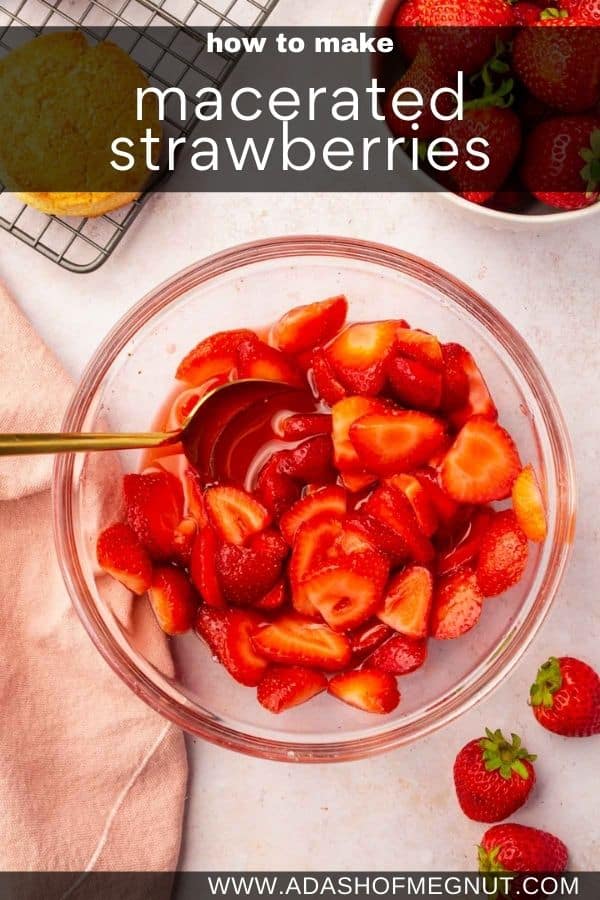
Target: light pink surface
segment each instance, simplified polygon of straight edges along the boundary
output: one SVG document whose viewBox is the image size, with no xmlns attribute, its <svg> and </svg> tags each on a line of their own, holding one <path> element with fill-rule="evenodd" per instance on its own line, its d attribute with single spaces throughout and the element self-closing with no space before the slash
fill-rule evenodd
<svg viewBox="0 0 600 900">
<path fill-rule="evenodd" d="M 183 735 L 129 692 L 96 652 L 71 606 L 56 562 L 51 527 L 51 456 L 0 459 L 0 868 L 4 870 L 173 870 L 179 853 L 187 774 Z M 67 376 L 0 286 L 0 431 L 57 431 L 72 388 Z M 144 602 L 129 619 L 141 644 L 152 644 L 152 653 L 168 665 L 168 650 Z"/>
</svg>

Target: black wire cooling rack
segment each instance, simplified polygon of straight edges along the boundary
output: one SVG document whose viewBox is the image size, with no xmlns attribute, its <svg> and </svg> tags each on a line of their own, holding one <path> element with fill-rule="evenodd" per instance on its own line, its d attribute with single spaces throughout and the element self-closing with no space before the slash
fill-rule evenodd
<svg viewBox="0 0 600 900">
<path fill-rule="evenodd" d="M 166 117 L 164 129 L 168 136 L 189 136 L 195 124 L 192 98 L 199 88 L 209 85 L 221 88 L 242 55 L 206 53 L 198 41 L 194 28 L 227 29 L 227 35 L 253 35 L 264 23 L 279 0 L 168 0 L 0 0 L 0 54 L 13 49 L 16 34 L 20 43 L 39 34 L 44 27 L 77 27 L 84 32 L 88 29 L 95 39 L 109 39 L 121 45 L 147 74 L 150 83 L 158 87 L 179 86 L 189 99 L 189 119 L 184 124 L 177 118 Z M 50 217 L 24 204 L 0 185 L 0 226 L 46 257 L 68 270 L 81 273 L 93 271 L 105 262 L 132 225 L 146 202 L 150 191 L 128 206 L 96 218 Z M 23 26 L 10 32 L 12 25 Z"/>
</svg>

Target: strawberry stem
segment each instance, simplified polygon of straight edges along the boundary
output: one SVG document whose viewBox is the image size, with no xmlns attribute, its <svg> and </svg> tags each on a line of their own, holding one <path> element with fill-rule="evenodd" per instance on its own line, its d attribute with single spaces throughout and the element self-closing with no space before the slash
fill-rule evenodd
<svg viewBox="0 0 600 900">
<path fill-rule="evenodd" d="M 545 21 L 552 19 L 564 19 L 569 17 L 569 12 L 565 9 L 561 9 L 554 7 L 548 7 L 540 12 L 540 20 Z"/>
<path fill-rule="evenodd" d="M 562 675 L 559 660 L 555 657 L 550 657 L 539 669 L 535 680 L 530 689 L 530 704 L 535 707 L 542 706 L 550 709 L 553 705 L 553 695 L 562 687 Z"/>
<path fill-rule="evenodd" d="M 493 106 L 503 108 L 511 106 L 514 101 L 513 91 L 514 85 L 514 79 L 510 77 L 510 66 L 504 57 L 509 47 L 497 38 L 494 54 L 486 62 L 480 71 L 474 74 L 469 80 L 473 87 L 480 81 L 484 87 L 481 96 L 468 101 L 463 104 L 463 109 L 481 109 Z"/>
<path fill-rule="evenodd" d="M 497 771 L 501 777 L 507 780 L 511 778 L 514 773 L 526 781 L 529 777 L 529 772 L 523 761 L 533 762 L 537 757 L 529 753 L 522 745 L 521 738 L 513 732 L 511 742 L 508 742 L 499 729 L 494 732 L 486 728 L 486 737 L 481 739 L 480 746 L 483 752 L 483 760 L 487 771 Z"/>
<path fill-rule="evenodd" d="M 478 847 L 478 856 L 479 872 L 483 873 L 494 872 L 505 872 L 507 871 L 498 858 L 500 851 L 500 847 L 495 847 L 488 851 L 480 845 Z"/>
<path fill-rule="evenodd" d="M 586 183 L 586 196 L 589 200 L 596 194 L 600 187 L 600 127 L 593 130 L 590 139 L 590 146 L 581 150 L 580 155 L 586 165 L 581 169 L 580 174 L 582 178 Z"/>
</svg>

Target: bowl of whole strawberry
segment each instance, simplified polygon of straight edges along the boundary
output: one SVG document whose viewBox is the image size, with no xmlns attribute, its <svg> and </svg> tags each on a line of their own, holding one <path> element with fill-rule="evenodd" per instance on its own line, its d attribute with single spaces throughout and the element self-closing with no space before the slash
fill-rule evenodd
<svg viewBox="0 0 600 900">
<path fill-rule="evenodd" d="M 531 351 L 508 322 L 466 286 L 423 260 L 384 246 L 334 237 L 285 237 L 239 247 L 198 263 L 159 287 L 132 309 L 101 345 L 86 371 L 65 418 L 64 430 L 176 430 L 205 391 L 229 380 L 258 378 L 291 386 L 256 396 L 208 422 L 192 467 L 177 444 L 151 452 L 59 457 L 55 467 L 56 543 L 66 583 L 81 619 L 100 652 L 138 696 L 188 731 L 229 747 L 274 759 L 337 760 L 359 757 L 413 740 L 454 718 L 494 687 L 523 653 L 552 603 L 568 558 L 574 525 L 574 479 L 569 441 L 557 402 Z M 142 650 L 136 637 L 141 628 L 153 650 Z M 171 654 L 155 639 L 165 631 Z"/>
<path fill-rule="evenodd" d="M 396 47 L 394 54 L 377 60 L 378 74 L 386 90 L 382 107 L 390 131 L 400 140 L 419 142 L 421 186 L 461 209 L 495 224 L 536 228 L 590 218 L 600 213 L 600 7 L 598 0 L 559 0 L 556 4 L 538 0 L 381 0 L 373 7 L 370 24 L 394 36 Z M 458 71 L 463 71 L 463 117 L 455 117 L 456 99 L 440 95 L 436 107 L 440 116 L 433 114 L 431 102 L 437 91 L 457 90 Z M 438 167 L 430 158 L 437 143 L 442 157 Z M 482 169 L 479 152 L 484 148 L 490 162 Z M 422 97 L 422 108 L 415 112 L 414 91 Z M 396 94 L 401 105 L 393 104 Z"/>
</svg>

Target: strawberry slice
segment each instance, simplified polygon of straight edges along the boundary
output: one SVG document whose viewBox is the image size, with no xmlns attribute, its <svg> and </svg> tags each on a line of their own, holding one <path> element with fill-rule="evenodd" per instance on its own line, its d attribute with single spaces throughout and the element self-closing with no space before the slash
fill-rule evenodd
<svg viewBox="0 0 600 900">
<path fill-rule="evenodd" d="M 441 466 L 441 476 L 443 487 L 451 497 L 461 503 L 487 503 L 493 500 L 504 499 L 509 496 L 513 483 L 521 468 L 519 454 L 509 433 L 496 423 L 481 416 L 475 416 L 468 421 L 459 432 L 452 446 L 446 455 Z"/>
<path fill-rule="evenodd" d="M 152 566 L 149 556 L 133 531 L 127 524 L 117 523 L 110 526 L 101 533 L 97 541 L 96 550 L 98 563 L 107 573 L 120 582 L 134 594 L 142 595 L 149 589 L 152 581 Z"/>
<path fill-rule="evenodd" d="M 417 519 L 420 530 L 429 537 L 436 531 L 438 523 L 437 512 L 428 492 L 414 475 L 400 474 L 391 477 L 385 482 L 400 490 L 405 494 L 411 505 Z"/>
<path fill-rule="evenodd" d="M 219 547 L 216 558 L 216 568 L 219 582 L 225 597 L 228 601 L 240 605 L 252 604 L 260 599 L 272 589 L 281 576 L 283 559 L 287 553 L 287 547 L 278 534 L 273 532 L 274 541 L 268 544 L 263 540 L 260 545 L 247 547 L 226 543 Z M 255 536 L 264 539 L 266 533 Z M 274 546 L 279 541 L 283 547 Z"/>
<path fill-rule="evenodd" d="M 252 378 L 281 382 L 304 388 L 306 384 L 301 371 L 292 359 L 282 352 L 270 346 L 265 342 L 253 335 L 239 343 L 237 352 L 239 377 L 243 379 Z"/>
<path fill-rule="evenodd" d="M 498 413 L 485 381 L 470 352 L 458 344 L 446 344 L 445 349 L 446 373 L 444 389 L 444 408 L 450 412 L 449 418 L 456 428 L 461 428 L 472 416 L 481 416 L 494 422 L 497 418 Z M 461 369 L 464 374 L 467 384 L 467 395 L 465 403 L 458 405 L 458 398 L 464 390 L 464 382 L 458 373 Z"/>
<path fill-rule="evenodd" d="M 346 396 L 346 390 L 336 377 L 334 371 L 325 354 L 324 350 L 319 348 L 313 352 L 308 376 L 313 386 L 313 392 L 324 402 L 331 407 Z"/>
<path fill-rule="evenodd" d="M 342 527 L 341 521 L 332 517 L 330 513 L 316 515 L 299 527 L 296 533 L 289 569 L 290 580 L 292 591 L 292 603 L 295 609 L 300 613 L 307 616 L 317 616 L 317 611 L 308 601 L 302 586 L 308 575 L 331 563 L 333 551 L 337 540 L 341 533 Z"/>
<path fill-rule="evenodd" d="M 253 644 L 257 651 L 266 659 L 277 663 L 306 666 L 327 671 L 336 671 L 348 665 L 351 658 L 351 648 L 346 636 L 334 632 L 326 625 L 317 623 L 306 617 L 295 614 L 281 615 L 271 624 L 263 628 L 253 636 Z"/>
<path fill-rule="evenodd" d="M 443 411 L 447 413 L 465 408 L 469 400 L 470 382 L 464 367 L 465 351 L 461 345 L 454 343 L 442 344 L 443 371 L 441 407 Z"/>
<path fill-rule="evenodd" d="M 286 605 L 289 599 L 289 594 L 287 582 L 284 578 L 274 585 L 269 592 L 257 600 L 252 604 L 254 608 L 264 611 L 270 611 L 278 609 Z"/>
<path fill-rule="evenodd" d="M 453 544 L 449 550 L 439 554 L 437 562 L 437 572 L 441 575 L 447 574 L 466 565 L 475 564 L 483 538 L 494 514 L 493 510 L 486 506 L 475 512 L 466 529 L 457 542 Z"/>
<path fill-rule="evenodd" d="M 417 360 L 394 354 L 388 360 L 386 364 L 386 372 L 390 386 L 395 397 L 401 404 L 418 410 L 435 411 L 440 405 L 442 398 L 442 373 Z"/>
<path fill-rule="evenodd" d="M 298 501 L 281 517 L 280 524 L 281 531 L 288 544 L 292 545 L 298 528 L 303 524 L 321 513 L 328 513 L 338 519 L 345 514 L 347 506 L 346 492 L 340 487 L 336 485 L 324 487 L 304 497 Z"/>
<path fill-rule="evenodd" d="M 388 673 L 373 669 L 361 669 L 361 670 L 341 673 L 333 677 L 329 683 L 328 692 L 338 699 L 363 711 L 380 714 L 390 713 L 397 707 L 400 701 L 400 694 L 394 677 Z"/>
<path fill-rule="evenodd" d="M 397 323 L 390 321 L 351 324 L 332 341 L 326 349 L 327 358 L 331 364 L 335 375 L 342 385 L 354 394 L 375 396 L 381 391 L 385 383 L 385 363 L 391 351 L 394 342 Z"/>
<path fill-rule="evenodd" d="M 505 510 L 494 514 L 481 540 L 476 571 L 478 586 L 485 597 L 499 596 L 519 581 L 523 575 L 528 559 L 528 542 L 512 510 Z"/>
<path fill-rule="evenodd" d="M 273 713 L 277 714 L 308 701 L 327 688 L 327 678 L 320 672 L 300 666 L 277 666 L 269 669 L 262 678 L 257 689 L 257 698 L 260 704 Z"/>
<path fill-rule="evenodd" d="M 287 416 L 279 422 L 276 430 L 284 440 L 297 440 L 323 434 L 331 434 L 332 426 L 331 414 L 316 413 L 314 414 L 295 414 Z"/>
<path fill-rule="evenodd" d="M 375 476 L 365 472 L 342 472 L 339 477 L 345 488 L 351 493 L 360 493 L 372 485 L 377 481 L 377 476 Z"/>
<path fill-rule="evenodd" d="M 412 638 L 423 638 L 427 636 L 433 595 L 433 581 L 431 573 L 428 569 L 420 566 L 410 566 L 394 576 L 388 584 L 383 607 L 377 614 L 380 620 L 395 631 Z"/>
<path fill-rule="evenodd" d="M 225 602 L 216 568 L 216 560 L 220 542 L 211 526 L 207 525 L 199 531 L 193 546 L 190 563 L 190 575 L 193 583 L 205 603 L 212 607 L 225 607 Z"/>
<path fill-rule="evenodd" d="M 427 641 L 423 639 L 414 639 L 398 633 L 376 649 L 367 662 L 368 666 L 396 676 L 406 675 L 418 669 L 425 663 L 427 656 Z"/>
<path fill-rule="evenodd" d="M 244 329 L 218 332 L 202 341 L 182 360 L 176 372 L 176 378 L 192 386 L 199 386 L 211 378 L 222 375 L 229 375 L 236 370 L 238 363 L 237 349 L 243 341 L 257 341 L 256 335 L 251 331 Z"/>
<path fill-rule="evenodd" d="M 270 522 L 271 517 L 267 509 L 253 497 L 243 490 L 229 486 L 210 487 L 205 493 L 204 497 L 207 513 L 210 521 L 221 538 L 228 543 L 242 545 L 248 537 L 265 529 Z"/>
<path fill-rule="evenodd" d="M 436 586 L 430 626 L 432 637 L 439 639 L 452 639 L 460 637 L 476 625 L 480 617 L 484 598 L 478 585 L 476 576 L 471 568 L 466 567 L 440 579 Z"/>
<path fill-rule="evenodd" d="M 440 483 L 439 473 L 433 467 L 425 467 L 415 471 L 414 475 L 426 492 L 435 510 L 440 526 L 444 526 L 447 529 L 454 525 L 457 519 L 460 518 L 461 508 L 459 504 L 454 500 L 444 491 Z"/>
<path fill-rule="evenodd" d="M 195 628 L 198 635 L 206 642 L 215 658 L 222 663 L 225 656 L 225 646 L 228 623 L 228 611 L 224 609 L 217 609 L 202 604 L 198 610 L 195 624 Z"/>
<path fill-rule="evenodd" d="M 302 591 L 307 603 L 318 611 L 328 625 L 335 631 L 346 631 L 357 627 L 369 619 L 380 605 L 388 571 L 387 563 L 380 554 L 370 552 L 349 556 L 335 565 L 324 568 L 306 580 L 302 585 Z"/>
<path fill-rule="evenodd" d="M 282 474 L 281 469 L 282 462 L 288 451 L 279 451 L 273 455 L 261 469 L 257 478 L 255 492 L 257 498 L 274 517 L 278 518 L 299 499 L 301 492 L 301 486 L 288 475 Z"/>
<path fill-rule="evenodd" d="M 348 635 L 352 650 L 354 659 L 359 660 L 363 659 L 388 638 L 392 636 L 393 632 L 389 627 L 382 622 L 375 619 L 371 619 L 354 631 Z"/>
<path fill-rule="evenodd" d="M 350 426 L 350 439 L 357 453 L 363 468 L 380 475 L 390 475 L 412 470 L 427 463 L 445 442 L 445 428 L 441 421 L 423 412 L 410 410 L 393 410 L 383 413 L 373 413 L 362 416 Z"/>
<path fill-rule="evenodd" d="M 390 485 L 382 485 L 375 490 L 361 509 L 369 530 L 378 541 L 383 549 L 401 557 L 407 555 L 418 563 L 427 563 L 435 556 L 431 541 L 421 532 L 414 510 L 404 492 Z"/>
<path fill-rule="evenodd" d="M 345 321 L 347 313 L 347 301 L 343 294 L 320 301 L 294 308 L 287 312 L 273 327 L 271 334 L 271 340 L 279 349 L 295 354 L 311 349 L 320 344 L 324 343 L 334 336 L 341 328 Z"/>
<path fill-rule="evenodd" d="M 191 560 L 191 556 L 198 528 L 195 520 L 191 517 L 184 517 L 175 530 L 173 540 L 173 556 L 174 560 L 185 568 L 189 567 Z"/>
<path fill-rule="evenodd" d="M 127 523 L 136 534 L 138 538 L 153 559 L 160 561 L 168 560 L 173 554 L 173 544 L 174 532 L 183 517 L 184 498 L 181 483 L 178 478 L 165 470 L 156 470 L 143 474 L 128 474 L 124 476 L 123 485 Z"/>
<path fill-rule="evenodd" d="M 258 685 L 267 668 L 267 663 L 262 655 L 256 652 L 253 641 L 264 621 L 260 614 L 250 611 L 236 609 L 227 611 L 227 623 L 223 654 L 223 664 L 236 681 L 246 686 L 252 687 Z"/>
<path fill-rule="evenodd" d="M 149 597 L 152 608 L 160 628 L 168 635 L 182 634 L 189 630 L 194 624 L 198 607 L 198 599 L 192 586 L 185 573 L 173 567 L 157 567 L 153 573 L 151 586 L 149 590 Z"/>
<path fill-rule="evenodd" d="M 202 480 L 198 472 L 191 467 L 187 467 L 183 473 L 183 485 L 185 501 L 185 508 L 186 514 L 192 517 L 196 522 L 199 528 L 202 528 L 208 524 L 208 518 L 206 512 L 204 501 Z"/>
<path fill-rule="evenodd" d="M 343 472 L 362 473 L 364 468 L 350 438 L 350 430 L 353 423 L 363 416 L 372 413 L 385 412 L 388 407 L 383 401 L 374 398 L 352 396 L 342 399 L 332 407 L 332 435 L 334 450 L 334 459 L 336 467 Z"/>
<path fill-rule="evenodd" d="M 442 347 L 437 337 L 427 332 L 408 328 L 398 328 L 395 337 L 395 351 L 405 358 L 414 360 L 434 371 L 441 372 L 444 365 Z"/>
<path fill-rule="evenodd" d="M 333 467 L 333 447 L 331 437 L 325 433 L 303 441 L 293 450 L 284 452 L 280 460 L 279 467 L 280 473 L 304 484 L 315 482 L 326 483 L 335 481 L 337 474 Z"/>
<path fill-rule="evenodd" d="M 532 465 L 528 463 L 517 476 L 512 488 L 512 499 L 513 507 L 519 526 L 530 541 L 541 542 L 547 537 L 547 524 L 543 498 L 535 471 Z"/>
</svg>

